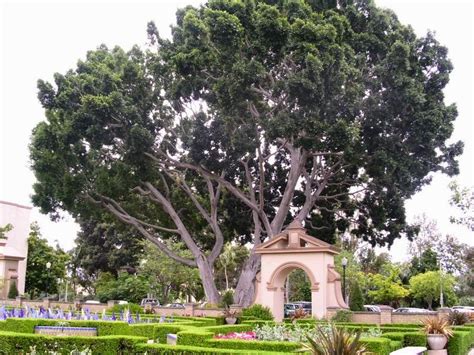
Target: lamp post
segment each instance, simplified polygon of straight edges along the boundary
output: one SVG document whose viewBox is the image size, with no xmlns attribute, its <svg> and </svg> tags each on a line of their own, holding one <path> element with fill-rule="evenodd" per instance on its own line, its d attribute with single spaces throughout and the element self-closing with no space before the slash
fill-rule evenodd
<svg viewBox="0 0 474 355">
<path fill-rule="evenodd" d="M 47 298 L 49 298 L 49 286 L 50 272 L 51 264 L 52 266 L 51 262 L 48 261 L 46 264 L 46 267 L 48 275 L 48 281 L 46 290 L 47 292 Z"/>
<path fill-rule="evenodd" d="M 349 260 L 345 257 L 343 257 L 341 261 L 342 266 L 343 270 L 343 299 L 345 303 L 346 301 L 346 268 L 348 261 Z"/>
<path fill-rule="evenodd" d="M 440 280 L 440 307 L 443 308 L 444 308 L 444 302 L 443 285 L 443 272 L 442 268 L 441 261 L 439 261 Z"/>
</svg>

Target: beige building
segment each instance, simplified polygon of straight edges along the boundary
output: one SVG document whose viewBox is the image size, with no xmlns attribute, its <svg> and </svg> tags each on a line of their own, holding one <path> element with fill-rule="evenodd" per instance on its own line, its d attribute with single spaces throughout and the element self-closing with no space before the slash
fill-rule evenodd
<svg viewBox="0 0 474 355">
<path fill-rule="evenodd" d="M 6 234 L 7 239 L 0 239 L 0 298 L 6 298 L 12 281 L 15 280 L 20 294 L 23 294 L 25 290 L 26 268 L 26 261 L 28 249 L 27 239 L 29 234 L 30 226 L 30 217 L 31 207 L 24 206 L 4 201 L 0 201 L 0 228 L 10 223 L 14 228 Z"/>
</svg>

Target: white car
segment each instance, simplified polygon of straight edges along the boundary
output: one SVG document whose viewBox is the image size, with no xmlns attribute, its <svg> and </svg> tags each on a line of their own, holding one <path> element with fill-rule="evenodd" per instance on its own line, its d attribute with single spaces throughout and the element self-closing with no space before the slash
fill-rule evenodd
<svg viewBox="0 0 474 355">
<path fill-rule="evenodd" d="M 368 312 L 376 312 L 380 313 L 381 311 L 379 306 L 375 305 L 364 305 L 364 310 Z"/>
<path fill-rule="evenodd" d="M 85 301 L 85 304 L 87 304 L 100 305 L 101 304 L 100 301 L 96 300 L 89 300 Z"/>
<path fill-rule="evenodd" d="M 436 312 L 421 308 L 403 307 L 402 307 L 392 311 L 395 313 L 436 313 Z"/>
</svg>

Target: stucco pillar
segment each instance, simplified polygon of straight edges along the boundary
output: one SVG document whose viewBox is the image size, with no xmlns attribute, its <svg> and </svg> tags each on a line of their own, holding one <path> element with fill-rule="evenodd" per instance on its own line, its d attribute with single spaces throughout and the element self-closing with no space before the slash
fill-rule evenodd
<svg viewBox="0 0 474 355">
<path fill-rule="evenodd" d="M 439 308 L 438 311 L 438 318 L 439 320 L 443 320 L 447 319 L 451 310 L 450 308 Z"/>
<path fill-rule="evenodd" d="M 321 292 L 321 290 L 317 287 L 313 287 L 311 291 L 312 296 L 311 300 L 312 304 L 312 316 L 318 319 L 324 318 L 326 315 L 326 311 L 327 305 L 325 292 Z"/>
<path fill-rule="evenodd" d="M 269 306 L 273 313 L 275 321 L 278 322 L 282 322 L 284 317 L 284 288 L 275 287 L 275 288 L 272 293 L 273 293 L 272 298 L 272 304 L 273 305 Z"/>
<path fill-rule="evenodd" d="M 392 322 L 392 312 L 393 308 L 389 306 L 380 306 L 380 324 L 391 324 Z"/>
</svg>

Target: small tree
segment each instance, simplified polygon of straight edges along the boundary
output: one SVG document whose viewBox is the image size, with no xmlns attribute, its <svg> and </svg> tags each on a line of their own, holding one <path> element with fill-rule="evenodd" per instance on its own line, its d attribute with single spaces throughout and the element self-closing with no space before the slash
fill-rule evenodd
<svg viewBox="0 0 474 355">
<path fill-rule="evenodd" d="M 358 282 L 354 281 L 351 286 L 350 295 L 350 304 L 349 304 L 351 311 L 360 311 L 364 310 L 364 300 L 362 292 Z"/>
<path fill-rule="evenodd" d="M 441 284 L 443 288 L 443 293 L 447 304 L 455 302 L 456 298 L 454 291 L 454 287 L 455 281 L 453 276 L 440 273 L 439 271 L 430 271 L 410 278 L 410 295 L 416 300 L 426 303 L 429 309 L 432 309 L 433 303 L 440 300 Z"/>
<path fill-rule="evenodd" d="M 10 284 L 10 286 L 8 294 L 8 298 L 11 299 L 15 299 L 19 294 L 19 293 L 16 282 L 15 280 L 12 280 Z"/>
</svg>

